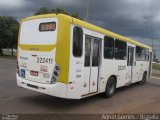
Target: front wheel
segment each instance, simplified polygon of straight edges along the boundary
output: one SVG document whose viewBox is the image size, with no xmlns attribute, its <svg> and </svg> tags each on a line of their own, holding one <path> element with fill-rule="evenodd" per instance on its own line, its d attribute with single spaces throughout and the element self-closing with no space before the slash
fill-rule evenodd
<svg viewBox="0 0 160 120">
<path fill-rule="evenodd" d="M 106 87 L 104 94 L 105 97 L 107 98 L 112 97 L 116 89 L 116 81 L 115 77 L 110 77 L 107 82 Z"/>
</svg>

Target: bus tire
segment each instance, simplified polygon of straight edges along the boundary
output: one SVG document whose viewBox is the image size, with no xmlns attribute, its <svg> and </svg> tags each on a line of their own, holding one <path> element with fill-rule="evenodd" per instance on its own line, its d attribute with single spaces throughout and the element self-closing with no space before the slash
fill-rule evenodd
<svg viewBox="0 0 160 120">
<path fill-rule="evenodd" d="M 147 73 L 145 71 L 143 74 L 142 81 L 141 79 L 140 84 L 145 84 L 147 80 Z"/>
<path fill-rule="evenodd" d="M 107 82 L 106 87 L 104 94 L 104 97 L 109 98 L 113 96 L 116 89 L 116 78 L 114 77 L 110 77 Z"/>
</svg>

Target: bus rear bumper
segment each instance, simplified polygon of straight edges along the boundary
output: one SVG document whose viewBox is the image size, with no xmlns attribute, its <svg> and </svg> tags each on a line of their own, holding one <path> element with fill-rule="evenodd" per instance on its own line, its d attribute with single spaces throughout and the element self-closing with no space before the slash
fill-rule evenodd
<svg viewBox="0 0 160 120">
<path fill-rule="evenodd" d="M 22 78 L 17 75 L 16 74 L 17 78 L 17 85 L 20 87 L 28 89 L 39 92 L 53 96 L 62 98 L 66 98 L 67 85 L 63 83 L 58 82 L 55 84 L 47 84 L 37 83 L 32 81 L 26 80 Z"/>
</svg>

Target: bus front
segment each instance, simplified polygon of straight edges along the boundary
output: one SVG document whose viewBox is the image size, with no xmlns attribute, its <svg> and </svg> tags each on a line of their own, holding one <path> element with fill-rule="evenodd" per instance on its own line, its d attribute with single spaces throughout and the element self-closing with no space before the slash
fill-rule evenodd
<svg viewBox="0 0 160 120">
<path fill-rule="evenodd" d="M 36 91 L 50 95 L 65 98 L 66 86 L 67 85 L 61 82 L 58 82 L 58 78 L 61 73 L 61 69 L 59 65 L 57 63 L 55 59 L 56 59 L 56 49 L 58 29 L 58 17 L 54 16 L 55 17 L 42 17 L 30 19 L 25 19 L 22 21 L 19 36 L 18 46 L 17 63 L 17 85 L 24 88 Z"/>
</svg>

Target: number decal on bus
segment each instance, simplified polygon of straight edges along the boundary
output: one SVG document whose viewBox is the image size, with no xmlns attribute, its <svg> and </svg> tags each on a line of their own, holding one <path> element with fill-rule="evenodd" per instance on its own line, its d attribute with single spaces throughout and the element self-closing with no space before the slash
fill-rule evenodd
<svg viewBox="0 0 160 120">
<path fill-rule="evenodd" d="M 53 63 L 53 59 L 51 58 L 45 58 L 37 57 L 37 63 L 47 63 L 52 64 Z"/>
</svg>

